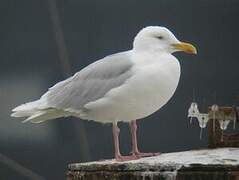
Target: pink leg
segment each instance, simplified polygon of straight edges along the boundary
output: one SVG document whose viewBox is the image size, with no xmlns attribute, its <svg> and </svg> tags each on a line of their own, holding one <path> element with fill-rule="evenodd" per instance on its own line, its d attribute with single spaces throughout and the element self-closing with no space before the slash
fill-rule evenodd
<svg viewBox="0 0 239 180">
<path fill-rule="evenodd" d="M 119 143 L 119 136 L 120 130 L 117 125 L 117 123 L 113 123 L 113 128 L 112 126 L 113 134 L 114 141 L 115 155 L 115 159 L 118 161 L 126 161 L 138 159 L 138 157 L 133 154 L 129 156 L 122 156 L 120 152 Z"/>
<path fill-rule="evenodd" d="M 132 139 L 132 155 L 134 155 L 138 157 L 143 157 L 156 156 L 161 154 L 159 153 L 143 153 L 139 151 L 137 141 L 137 127 L 136 120 L 134 120 L 130 122 L 130 126 Z"/>
</svg>

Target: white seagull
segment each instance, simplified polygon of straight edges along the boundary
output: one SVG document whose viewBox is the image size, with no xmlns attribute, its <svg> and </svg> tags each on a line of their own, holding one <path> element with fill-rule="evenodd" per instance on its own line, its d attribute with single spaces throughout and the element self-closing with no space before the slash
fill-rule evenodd
<svg viewBox="0 0 239 180">
<path fill-rule="evenodd" d="M 102 123 L 112 123 L 115 153 L 115 159 L 119 161 L 130 160 L 146 156 L 153 156 L 159 153 L 143 153 L 139 151 L 137 143 L 136 131 L 137 129 L 136 120 L 147 117 L 157 111 L 168 102 L 173 95 L 178 85 L 180 77 L 180 65 L 177 59 L 171 54 L 177 51 L 183 51 L 187 53 L 196 54 L 196 48 L 191 44 L 179 41 L 168 28 L 156 26 L 149 26 L 141 30 L 136 36 L 133 43 L 133 49 L 107 56 L 95 62 L 84 68 L 73 76 L 65 80 L 58 83 L 52 87 L 38 100 L 21 105 L 13 109 L 12 117 L 28 117 L 24 122 L 40 123 L 52 119 L 63 117 L 73 116 L 87 120 L 92 120 Z M 117 125 L 119 121 L 129 122 L 132 136 L 132 151 L 130 156 L 122 156 L 120 152 L 119 143 L 119 129 Z"/>
</svg>

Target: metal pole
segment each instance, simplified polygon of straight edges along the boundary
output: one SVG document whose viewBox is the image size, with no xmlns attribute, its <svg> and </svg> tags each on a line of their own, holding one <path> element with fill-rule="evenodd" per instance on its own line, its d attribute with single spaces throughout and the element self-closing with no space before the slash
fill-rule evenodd
<svg viewBox="0 0 239 180">
<path fill-rule="evenodd" d="M 59 57 L 60 64 L 62 68 L 63 74 L 65 77 L 69 77 L 71 74 L 71 67 L 70 62 L 68 56 L 68 54 L 64 39 L 64 34 L 62 28 L 61 23 L 58 12 L 56 0 L 48 0 L 49 12 L 50 18 L 52 22 L 53 34 L 54 32 L 56 44 L 58 49 Z M 76 134 L 79 134 L 79 143 L 80 141 L 82 146 L 81 148 L 83 160 L 89 160 L 90 156 L 88 141 L 86 136 L 84 124 L 82 122 L 81 124 L 77 123 L 78 124 L 74 124 L 74 129 L 75 127 Z"/>
</svg>

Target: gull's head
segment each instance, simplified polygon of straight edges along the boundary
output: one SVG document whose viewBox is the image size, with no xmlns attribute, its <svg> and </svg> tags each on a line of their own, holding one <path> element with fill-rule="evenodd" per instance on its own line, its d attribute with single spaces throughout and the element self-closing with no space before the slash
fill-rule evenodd
<svg viewBox="0 0 239 180">
<path fill-rule="evenodd" d="M 197 54 L 197 50 L 196 49 L 192 44 L 179 41 L 174 35 L 171 31 L 164 27 L 156 26 L 148 26 L 150 27 L 143 28 L 136 36 L 134 40 L 133 48 L 136 50 L 150 50 L 159 52 L 174 53 L 172 52 L 183 51 L 187 53 L 196 54 Z"/>
</svg>

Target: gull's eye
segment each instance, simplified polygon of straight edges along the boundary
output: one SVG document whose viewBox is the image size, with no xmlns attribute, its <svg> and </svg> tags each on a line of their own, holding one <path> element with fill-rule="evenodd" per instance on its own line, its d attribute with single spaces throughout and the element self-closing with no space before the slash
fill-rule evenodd
<svg viewBox="0 0 239 180">
<path fill-rule="evenodd" d="M 158 39 L 162 40 L 163 38 L 163 36 L 157 36 Z"/>
</svg>

